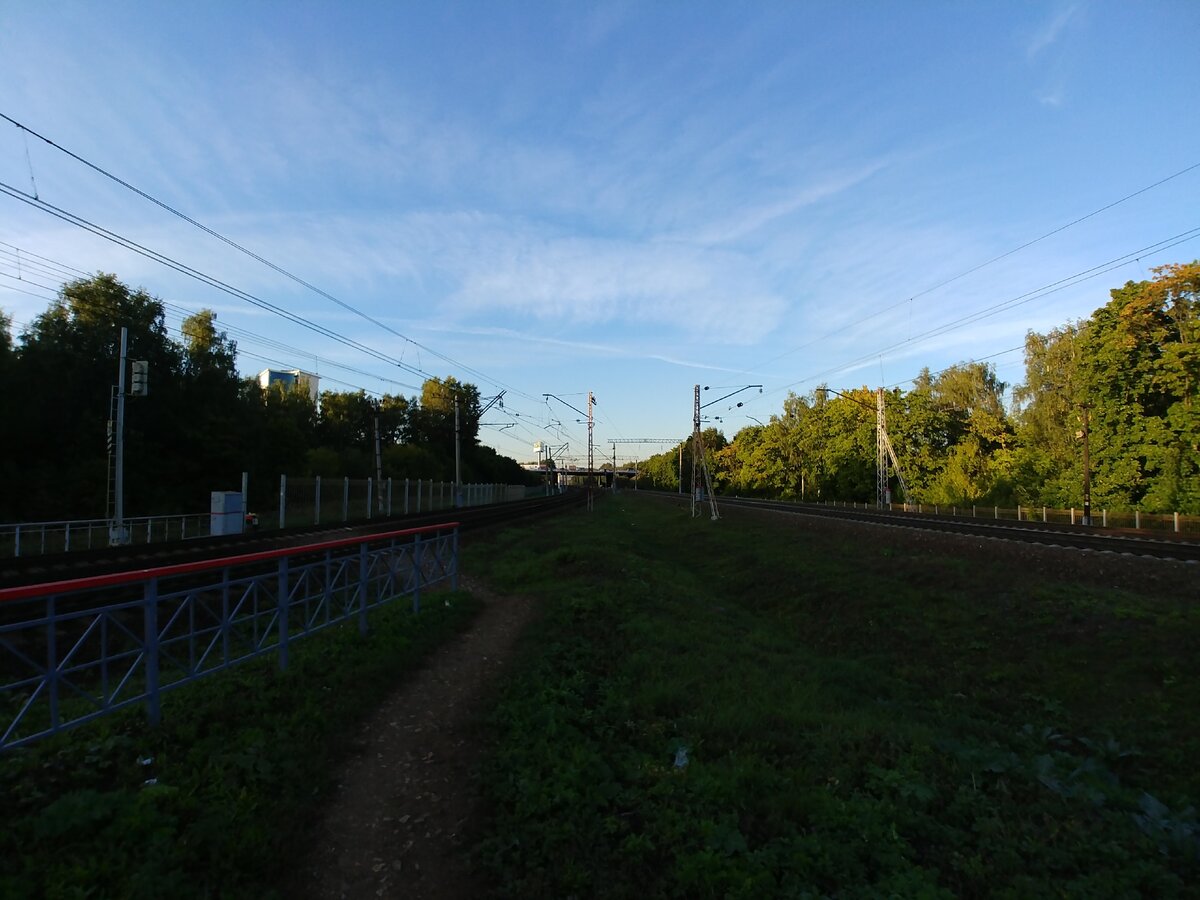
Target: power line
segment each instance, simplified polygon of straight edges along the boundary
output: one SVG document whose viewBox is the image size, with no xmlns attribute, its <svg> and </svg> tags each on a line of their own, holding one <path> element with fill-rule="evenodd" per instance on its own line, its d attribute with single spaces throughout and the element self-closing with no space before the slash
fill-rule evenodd
<svg viewBox="0 0 1200 900">
<path fill-rule="evenodd" d="M 364 371 L 258 334 L 238 326 L 226 324 L 222 326 L 223 331 L 241 334 L 275 349 L 294 354 L 367 377 L 385 381 L 410 390 L 421 390 L 417 386 Z M 87 277 L 87 273 L 61 262 L 33 254 L 5 242 L 0 242 L 0 254 L 15 259 L 20 252 L 42 261 L 39 265 L 47 274 L 63 274 Z M 169 308 L 181 321 L 188 316 L 197 315 L 198 311 L 190 309 L 160 298 L 155 298 L 164 308 L 164 312 Z M 59 288 L 54 287 L 0 272 L 1 276 L 36 286 L 57 295 Z M 245 355 L 262 359 L 249 351 L 238 350 Z M 330 380 L 342 384 L 350 383 L 327 377 Z M 53 302 L 56 297 L 42 297 Z M 22 292 L 33 296 L 40 296 L 27 291 Z M 278 360 L 267 360 L 278 364 Z"/>
<path fill-rule="evenodd" d="M 875 315 L 883 314 L 911 302 L 1017 253 L 1149 191 L 1199 168 L 1198 162 L 1124 196 L 1080 217 L 1055 228 L 1037 237 L 950 277 L 879 310 Z M 857 326 L 858 322 L 852 322 L 815 339 L 769 359 L 762 365 L 767 365 L 807 348 L 823 342 L 827 339 Z"/>
<path fill-rule="evenodd" d="M 934 372 L 928 374 L 930 378 L 934 378 L 954 369 L 983 362 L 1011 353 L 1024 350 L 1024 345 L 1011 348 L 962 362 L 956 363 Z M 925 372 L 916 376 L 883 386 L 886 389 L 895 388 L 914 381 Z"/>
<path fill-rule="evenodd" d="M 34 137 L 155 205 L 264 265 L 281 275 L 410 344 L 480 379 L 521 394 L 521 392 L 417 341 L 271 261 L 139 188 L 4 114 L 0 112 L 0 117 L 7 121 L 23 132 Z"/>
<path fill-rule="evenodd" d="M 417 368 L 279 306 L 224 282 L 163 254 L 148 248 L 103 227 L 29 195 L 1 181 L 0 191 L 38 209 L 129 250 L 274 314 L 319 334 L 385 362 L 426 378 L 434 377 Z"/>
<path fill-rule="evenodd" d="M 1028 303 L 1108 273 L 1150 253 L 1159 253 L 1200 236 L 1199 226 L 1069 276 L 938 326 L 915 336 L 861 356 L 851 361 L 790 383 L 774 390 L 770 393 L 789 389 L 803 383 L 835 374 L 901 347 L 911 346 L 914 342 L 942 335 L 956 329 Z"/>
</svg>

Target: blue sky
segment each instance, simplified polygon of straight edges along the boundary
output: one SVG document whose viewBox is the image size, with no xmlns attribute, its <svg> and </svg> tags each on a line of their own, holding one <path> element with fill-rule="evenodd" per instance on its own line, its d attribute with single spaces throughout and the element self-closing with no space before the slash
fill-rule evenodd
<svg viewBox="0 0 1200 900">
<path fill-rule="evenodd" d="M 1140 251 L 1200 228 L 1200 167 L 995 261 L 991 260 L 1200 162 L 1194 35 L 1200 32 L 1200 2 L 386 3 L 0 3 L 0 111 L 384 324 L 380 327 L 287 279 L 0 120 L 0 181 L 296 313 L 428 374 L 476 382 L 486 398 L 505 389 L 505 411 L 488 414 L 482 438 L 510 457 L 533 460 L 538 439 L 586 456 L 586 428 L 550 392 L 581 409 L 595 392 L 597 456 L 610 454 L 610 439 L 679 438 L 690 432 L 693 384 L 712 385 L 708 399 L 757 382 L 764 387 L 705 408 L 727 435 L 779 411 L 788 391 L 903 384 L 922 370 L 987 357 L 1008 383 L 1021 381 L 1023 336 L 1089 315 L 1118 284 L 1147 277 L 1152 266 L 1200 257 L 1200 231 L 1170 250 Z M 314 334 L 49 216 L 11 196 L 0 195 L 0 306 L 19 323 L 31 321 L 60 282 L 35 257 L 86 272 L 109 271 L 169 302 L 168 323 L 177 327 L 184 310 L 212 307 L 243 350 L 243 371 L 283 365 L 318 370 L 325 388 L 415 394 L 422 376 Z M 1133 254 L 1115 269 L 1076 283 L 1073 276 Z M 621 444 L 621 460 L 661 449 Z"/>
</svg>

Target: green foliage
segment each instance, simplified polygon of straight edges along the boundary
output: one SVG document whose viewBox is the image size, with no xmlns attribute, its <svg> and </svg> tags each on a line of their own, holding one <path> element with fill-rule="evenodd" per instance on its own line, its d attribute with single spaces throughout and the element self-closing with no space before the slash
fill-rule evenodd
<svg viewBox="0 0 1200 900">
<path fill-rule="evenodd" d="M 347 734 L 428 651 L 468 624 L 480 605 L 465 594 L 455 594 L 413 616 L 401 602 L 373 611 L 369 637 L 361 639 L 353 622 L 292 644 L 290 670 L 280 674 L 273 658 L 255 661 L 166 694 L 161 727 L 148 728 L 138 711 L 118 714 L 25 749 L 6 752 L 0 759 L 0 896 L 8 898 L 134 898 L 271 897 L 287 871 L 326 795 L 339 758 L 348 750 Z"/>
<path fill-rule="evenodd" d="M 120 328 L 129 328 L 128 358 L 149 360 L 150 394 L 126 404 L 126 509 L 136 513 L 194 512 L 207 507 L 208 490 L 238 487 L 242 471 L 249 472 L 253 507 L 266 505 L 279 474 L 365 477 L 375 473 L 374 436 L 378 421 L 381 449 L 413 448 L 385 456 L 385 476 L 448 479 L 453 475 L 454 441 L 453 394 L 460 395 L 464 472 L 532 483 L 521 468 L 478 445 L 478 390 L 473 385 L 430 379 L 423 388 L 422 399 L 325 391 L 317 405 L 304 389 L 288 389 L 277 384 L 265 390 L 255 381 L 238 379 L 236 343 L 218 328 L 216 313 L 205 309 L 183 321 L 181 343 L 168 337 L 161 302 L 141 290 L 132 290 L 112 275 L 101 274 L 64 285 L 59 296 L 12 348 L 8 319 L 0 315 L 0 374 L 6 386 L 0 406 L 4 421 L 19 424 L 21 439 L 0 445 L 0 474 L 11 489 L 0 494 L 0 521 L 99 517 L 105 514 L 107 472 L 106 426 L 118 368 Z"/>
<path fill-rule="evenodd" d="M 513 531 L 469 552 L 496 584 L 540 596 L 547 612 L 525 643 L 524 661 L 495 711 L 496 746 L 483 778 L 493 816 L 476 856 L 501 896 L 585 896 L 601 885 L 609 897 L 1058 897 L 1192 896 L 1200 873 L 1200 834 L 1193 804 L 1200 785 L 1193 763 L 1200 737 L 1190 710 L 1200 699 L 1200 676 L 1192 648 L 1200 633 L 1200 614 L 1172 599 L 1024 580 L 1020 572 L 930 555 L 914 559 L 806 531 L 803 536 L 730 512 L 719 526 L 681 516 L 676 503 L 625 496 L 550 532 Z"/>
<path fill-rule="evenodd" d="M 1084 432 L 1088 433 L 1092 506 L 1117 510 L 1200 514 L 1200 262 L 1155 268 L 1155 280 L 1126 284 L 1087 320 L 1026 338 L 1026 379 L 1013 390 L 1014 410 L 1004 405 L 1005 386 L 988 364 L 962 363 L 932 375 L 925 369 L 908 392 L 892 389 L 884 396 L 888 431 L 913 502 L 965 507 L 974 505 L 1076 507 L 1083 506 Z M 805 398 L 789 393 L 781 412 L 764 425 L 741 428 L 727 446 L 718 434 L 705 443 L 718 449 L 709 459 L 715 485 L 722 492 L 806 500 L 871 501 L 875 496 L 875 394 L 865 387 L 840 393 L 819 388 Z M 643 484 L 674 491 L 678 487 L 677 448 L 638 464 Z M 684 484 L 691 483 L 691 442 L 684 444 Z"/>
<path fill-rule="evenodd" d="M 0 495 L 0 519 L 99 516 L 104 506 L 105 464 L 104 436 L 120 325 L 130 327 L 130 356 L 151 361 L 151 395 L 128 408 L 128 509 L 161 512 L 196 510 L 209 489 L 238 485 L 242 470 L 251 474 L 252 506 L 266 505 L 278 474 L 364 477 L 375 472 L 374 436 L 377 422 L 385 477 L 449 480 L 454 472 L 456 397 L 465 480 L 535 484 L 538 477 L 479 444 L 479 388 L 450 378 L 426 380 L 418 397 L 324 392 L 318 406 L 304 392 L 237 381 L 235 344 L 216 327 L 216 315 L 206 310 L 186 320 L 182 345 L 167 338 L 161 302 L 104 274 L 65 285 L 60 296 L 12 348 L 0 326 L 0 372 L 8 386 L 0 407 L 6 421 L 21 422 L 23 440 L 0 446 L 0 475 L 17 488 Z M 935 374 L 923 371 L 910 391 L 892 390 L 884 397 L 888 427 L 911 497 L 900 498 L 898 480 L 890 486 L 896 498 L 926 504 L 1075 507 L 1083 506 L 1083 433 L 1087 431 L 1093 507 L 1200 514 L 1200 262 L 1160 267 L 1151 281 L 1127 283 L 1087 320 L 1026 338 L 1026 380 L 1014 388 L 1012 411 L 1002 402 L 1006 387 L 984 363 L 964 363 Z M 717 491 L 804 500 L 871 501 L 875 495 L 875 394 L 866 387 L 836 393 L 789 394 L 780 413 L 761 426 L 741 428 L 730 441 L 713 427 L 703 434 L 707 460 Z M 640 484 L 675 491 L 692 479 L 692 448 L 689 440 L 639 464 Z"/>
</svg>

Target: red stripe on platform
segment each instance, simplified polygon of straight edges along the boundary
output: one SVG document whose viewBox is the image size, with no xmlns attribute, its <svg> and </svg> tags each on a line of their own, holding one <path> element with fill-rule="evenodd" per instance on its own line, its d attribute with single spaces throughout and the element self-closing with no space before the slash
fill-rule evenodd
<svg viewBox="0 0 1200 900">
<path fill-rule="evenodd" d="M 285 557 L 396 538 L 458 529 L 460 522 L 450 522 L 441 524 L 341 539 L 306 545 L 172 565 L 16 587 L 0 589 L 0 602 L 12 601 L 140 582 L 152 578 L 188 574 L 226 567 L 238 566 Z"/>
</svg>

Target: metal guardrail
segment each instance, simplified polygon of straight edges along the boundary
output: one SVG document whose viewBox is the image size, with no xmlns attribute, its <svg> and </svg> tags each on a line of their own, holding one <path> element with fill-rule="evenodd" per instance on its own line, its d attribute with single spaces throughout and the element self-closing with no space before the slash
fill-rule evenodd
<svg viewBox="0 0 1200 900">
<path fill-rule="evenodd" d="M 277 509 L 274 500 L 270 508 L 248 510 L 247 527 L 262 530 L 364 520 L 522 500 L 542 488 L 488 483 L 472 483 L 455 486 L 452 482 L 387 478 L 377 487 L 371 479 L 327 478 L 289 478 L 280 476 Z M 106 519 L 82 519 L 0 524 L 0 558 L 45 555 L 109 547 L 112 522 Z M 123 520 L 130 544 L 138 544 L 206 537 L 211 534 L 213 513 L 130 517 Z"/>
<path fill-rule="evenodd" d="M 334 624 L 354 619 L 365 635 L 369 610 L 404 596 L 411 597 L 413 612 L 419 611 L 422 590 L 445 581 L 457 589 L 458 522 L 144 570 L 0 590 L 0 750 L 18 747 L 135 704 L 144 704 L 151 723 L 159 722 L 163 692 L 264 654 L 276 653 L 281 670 L 287 668 L 289 643 Z"/>
<path fill-rule="evenodd" d="M 103 548 L 109 545 L 111 522 L 105 518 L 0 524 L 0 556 L 18 557 Z M 200 514 L 166 515 L 126 518 L 125 523 L 131 543 L 147 543 L 209 536 L 210 514 Z"/>
<path fill-rule="evenodd" d="M 1074 526 L 1083 524 L 1083 511 L 1079 508 L 1058 509 L 1049 507 L 1023 506 L 1012 508 L 993 506 L 962 506 L 920 503 L 889 503 L 887 511 L 999 520 L 1033 522 Z M 1149 513 L 1138 511 L 1110 511 L 1106 509 L 1093 509 L 1091 527 L 1131 529 L 1149 532 L 1171 532 L 1177 534 L 1200 534 L 1200 516 L 1178 513 Z M 816 501 L 822 505 L 845 508 L 877 509 L 874 503 L 845 501 Z"/>
</svg>

